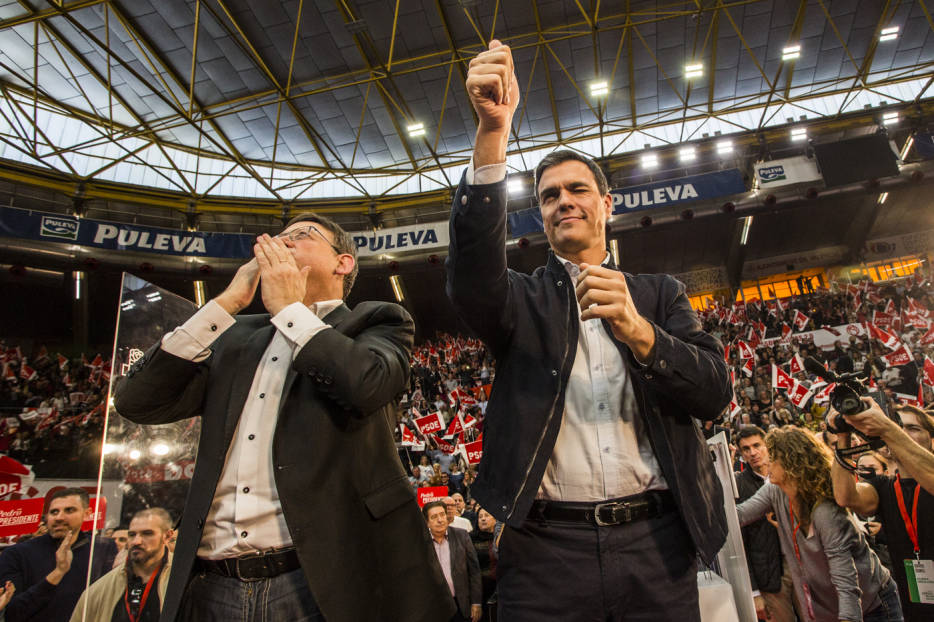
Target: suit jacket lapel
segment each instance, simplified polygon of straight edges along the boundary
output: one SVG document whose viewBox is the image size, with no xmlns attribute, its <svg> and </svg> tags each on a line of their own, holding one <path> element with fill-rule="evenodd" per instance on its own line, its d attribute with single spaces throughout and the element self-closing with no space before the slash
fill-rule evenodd
<svg viewBox="0 0 934 622">
<path fill-rule="evenodd" d="M 225 424 L 225 448 L 228 448 L 251 387 L 258 365 L 263 354 L 266 350 L 275 332 L 275 328 L 271 323 L 253 332 L 242 348 L 231 387 L 231 397 L 228 403 L 228 409 Z"/>
</svg>

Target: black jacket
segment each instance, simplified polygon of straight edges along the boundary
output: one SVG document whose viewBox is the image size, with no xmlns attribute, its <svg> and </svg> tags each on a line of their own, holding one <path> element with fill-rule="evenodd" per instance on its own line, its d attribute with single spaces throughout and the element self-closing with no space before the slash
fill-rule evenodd
<svg viewBox="0 0 934 622">
<path fill-rule="evenodd" d="M 779 537 L 776 528 L 764 518 L 741 528 L 752 589 L 770 593 L 777 593 L 781 591 L 781 585 L 783 569 L 782 565 L 783 561 Z M 749 466 L 742 471 L 736 473 L 736 481 L 739 494 L 737 505 L 752 497 L 764 483 L 763 479 L 756 475 Z"/>
<path fill-rule="evenodd" d="M 323 319 L 333 327 L 317 333 L 296 356 L 285 382 L 273 440 L 274 475 L 283 513 L 312 593 L 328 621 L 434 622 L 451 617 L 454 607 L 422 517 L 394 446 L 394 400 L 407 384 L 414 323 L 404 309 L 395 304 L 363 302 L 352 311 L 342 304 Z M 212 355 L 199 364 L 171 355 L 155 345 L 131 369 L 116 389 L 115 406 L 120 414 L 138 423 L 157 424 L 202 415 L 202 428 L 195 469 L 181 523 L 162 619 L 175 620 L 229 447 L 260 360 L 275 332 L 268 315 L 242 316 L 211 345 Z"/>
<path fill-rule="evenodd" d="M 484 422 L 484 453 L 472 495 L 499 520 L 518 527 L 528 513 L 553 450 L 563 414 L 566 387 L 574 361 L 579 329 L 579 308 L 567 271 L 551 252 L 546 265 L 527 275 L 507 269 L 505 247 L 506 183 L 469 186 L 462 180 L 455 196 L 450 223 L 450 245 L 447 263 L 447 292 L 463 320 L 471 326 L 487 344 L 497 361 L 497 371 Z M 725 541 L 726 527 L 721 488 L 696 419 L 712 419 L 720 414 L 732 392 L 720 342 L 704 331 L 684 292 L 683 285 L 668 275 L 625 275 L 637 311 L 655 325 L 655 357 L 649 366 L 639 364 L 625 345 L 616 342 L 627 365 L 655 454 L 693 540 L 705 560 L 710 561 Z"/>
<path fill-rule="evenodd" d="M 455 599 L 461 614 L 469 619 L 473 603 L 483 605 L 481 573 L 477 554 L 474 546 L 467 531 L 450 526 L 447 533 L 450 551 L 452 578 L 455 591 Z"/>
</svg>

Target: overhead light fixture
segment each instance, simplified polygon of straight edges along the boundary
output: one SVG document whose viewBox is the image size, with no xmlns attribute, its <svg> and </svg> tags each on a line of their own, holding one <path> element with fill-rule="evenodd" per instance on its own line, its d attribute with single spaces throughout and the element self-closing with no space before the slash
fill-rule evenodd
<svg viewBox="0 0 934 622">
<path fill-rule="evenodd" d="M 883 205 L 886 201 L 889 195 L 889 193 L 888 192 L 884 192 L 879 195 L 877 202 L 879 205 Z"/>
<path fill-rule="evenodd" d="M 524 189 L 525 185 L 521 177 L 510 177 L 507 183 L 507 188 L 510 195 L 518 195 L 522 193 Z"/>
<path fill-rule="evenodd" d="M 899 26 L 893 26 L 884 29 L 880 32 L 879 41 L 882 42 L 897 39 L 899 31 Z"/>
<path fill-rule="evenodd" d="M 134 449 L 129 452 L 129 456 L 131 460 L 137 460 L 141 457 L 141 453 L 138 449 Z"/>
<path fill-rule="evenodd" d="M 652 169 L 657 168 L 659 164 L 658 157 L 656 153 L 648 153 L 641 156 L 641 161 L 642 167 L 648 169 Z"/>
<path fill-rule="evenodd" d="M 790 134 L 791 141 L 796 142 L 807 139 L 807 128 L 803 127 L 796 127 L 791 129 Z"/>
<path fill-rule="evenodd" d="M 406 126 L 410 137 L 417 137 L 422 136 L 426 133 L 424 127 L 422 123 L 416 123 Z"/>
<path fill-rule="evenodd" d="M 730 154 L 733 149 L 733 145 L 732 141 L 724 140 L 725 141 L 720 141 L 716 144 L 716 148 L 717 154 L 721 156 Z"/>
<path fill-rule="evenodd" d="M 82 271 L 76 271 L 73 273 L 74 281 L 74 300 L 81 300 L 81 291 L 83 287 L 83 283 L 85 279 L 85 273 Z"/>
<path fill-rule="evenodd" d="M 703 63 L 685 64 L 685 72 L 684 76 L 686 79 L 690 79 L 702 76 L 703 74 Z"/>
<path fill-rule="evenodd" d="M 123 311 L 128 311 L 136 308 L 135 301 L 131 299 L 132 300 L 126 300 L 122 302 L 120 306 Z"/>
<path fill-rule="evenodd" d="M 782 58 L 783 61 L 787 61 L 799 58 L 800 54 L 801 46 L 799 45 L 795 45 L 791 46 L 788 46 L 783 49 Z"/>
<path fill-rule="evenodd" d="M 695 147 L 691 146 L 689 147 L 685 147 L 679 150 L 679 158 L 682 163 L 692 162 L 692 161 L 696 160 L 697 156 Z"/>
<path fill-rule="evenodd" d="M 913 136 L 909 136 L 903 145 L 903 146 L 899 153 L 899 160 L 904 161 L 912 146 L 914 141 Z"/>
<path fill-rule="evenodd" d="M 753 216 L 748 216 L 744 218 L 744 223 L 741 235 L 741 238 L 740 242 L 741 246 L 745 246 L 747 244 L 748 238 L 749 233 L 753 219 Z"/>
<path fill-rule="evenodd" d="M 160 293 L 158 292 L 151 292 L 146 294 L 146 299 L 151 302 L 157 302 L 161 300 L 162 298 Z"/>
<path fill-rule="evenodd" d="M 896 111 L 892 111 L 883 113 L 882 120 L 882 125 L 885 126 L 896 125 L 899 121 L 899 113 Z"/>
<path fill-rule="evenodd" d="M 605 96 L 609 93 L 608 84 L 606 81 L 599 81 L 590 83 L 590 93 L 592 97 L 600 97 Z"/>
<path fill-rule="evenodd" d="M 115 453 L 121 449 L 121 446 L 113 443 L 104 443 L 103 448 L 103 455 L 107 455 Z"/>
<path fill-rule="evenodd" d="M 158 456 L 164 456 L 168 454 L 170 450 L 169 446 L 164 443 L 156 443 L 151 448 L 151 453 Z"/>
<path fill-rule="evenodd" d="M 389 278 L 392 290 L 395 298 L 398 303 L 402 303 L 404 300 L 404 293 L 402 287 L 401 279 L 399 275 L 391 275 Z"/>
</svg>

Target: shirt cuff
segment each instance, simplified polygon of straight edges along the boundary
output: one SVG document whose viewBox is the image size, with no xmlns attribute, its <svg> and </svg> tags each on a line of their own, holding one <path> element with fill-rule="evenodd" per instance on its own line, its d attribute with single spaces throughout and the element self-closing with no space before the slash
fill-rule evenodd
<svg viewBox="0 0 934 622">
<path fill-rule="evenodd" d="M 466 181 L 468 185 L 481 185 L 497 183 L 506 179 L 506 162 L 495 163 L 479 167 L 475 170 L 473 159 L 472 157 L 466 172 Z"/>
<path fill-rule="evenodd" d="M 760 590 L 753 590 L 752 593 L 752 598 L 759 597 L 761 594 Z"/>
<path fill-rule="evenodd" d="M 193 362 L 200 362 L 206 359 L 210 354 L 209 347 L 220 335 L 235 323 L 234 318 L 212 299 L 182 325 L 163 337 L 161 347 L 165 352 Z"/>
<path fill-rule="evenodd" d="M 293 357 L 317 334 L 330 326 L 320 319 L 307 306 L 300 302 L 294 302 L 284 308 L 270 320 L 277 329 L 289 342 L 293 349 Z"/>
</svg>

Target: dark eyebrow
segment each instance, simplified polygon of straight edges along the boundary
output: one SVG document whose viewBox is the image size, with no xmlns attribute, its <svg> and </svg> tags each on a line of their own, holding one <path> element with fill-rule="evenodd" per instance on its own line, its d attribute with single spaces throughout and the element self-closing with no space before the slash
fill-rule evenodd
<svg viewBox="0 0 934 622">
<path fill-rule="evenodd" d="M 559 188 L 558 184 L 553 186 L 549 186 L 541 190 L 539 194 L 540 198 L 547 198 L 556 195 Z M 582 187 L 590 187 L 586 182 L 581 180 L 582 181 L 572 181 L 564 186 L 570 190 L 576 190 Z"/>
</svg>

